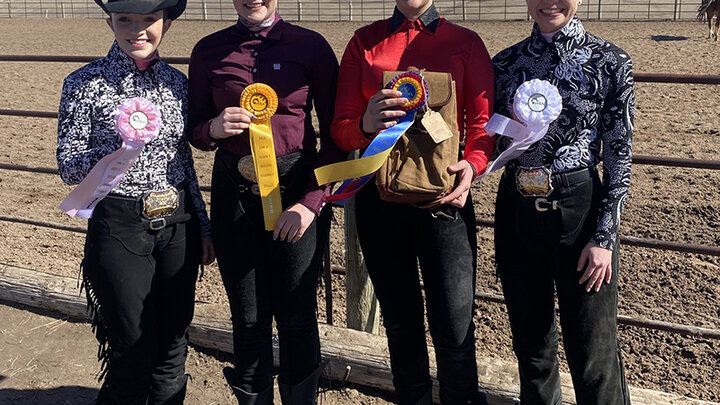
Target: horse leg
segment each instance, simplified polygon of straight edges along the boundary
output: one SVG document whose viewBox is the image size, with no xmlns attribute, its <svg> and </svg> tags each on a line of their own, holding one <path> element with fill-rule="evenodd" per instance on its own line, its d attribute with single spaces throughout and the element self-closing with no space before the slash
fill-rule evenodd
<svg viewBox="0 0 720 405">
<path fill-rule="evenodd" d="M 718 41 L 718 31 L 720 28 L 720 15 L 716 14 L 715 19 L 715 33 L 714 40 L 717 41 Z"/>
<path fill-rule="evenodd" d="M 712 35 L 712 17 L 709 11 L 707 11 L 707 16 L 709 33 L 708 34 L 707 39 L 710 39 Z"/>
</svg>

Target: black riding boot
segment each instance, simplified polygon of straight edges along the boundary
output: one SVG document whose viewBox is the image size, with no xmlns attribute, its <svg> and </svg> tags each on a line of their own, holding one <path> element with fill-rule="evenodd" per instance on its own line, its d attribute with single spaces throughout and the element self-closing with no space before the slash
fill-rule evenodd
<svg viewBox="0 0 720 405">
<path fill-rule="evenodd" d="M 273 405 L 273 387 L 271 386 L 259 393 L 253 393 L 247 392 L 238 387 L 235 376 L 235 370 L 231 367 L 225 367 L 223 370 L 223 374 L 227 382 L 231 388 L 238 401 L 238 405 Z"/>
<path fill-rule="evenodd" d="M 282 405 L 317 405 L 317 389 L 320 376 L 324 367 L 320 366 L 301 382 L 295 385 L 286 384 L 279 382 L 279 388 Z"/>
<path fill-rule="evenodd" d="M 181 375 L 166 381 L 156 382 L 153 386 L 148 401 L 148 405 L 183 405 L 186 393 L 188 376 L 185 374 Z"/>
<path fill-rule="evenodd" d="M 433 401 L 432 388 L 431 386 L 423 395 L 414 405 L 433 405 Z"/>
</svg>

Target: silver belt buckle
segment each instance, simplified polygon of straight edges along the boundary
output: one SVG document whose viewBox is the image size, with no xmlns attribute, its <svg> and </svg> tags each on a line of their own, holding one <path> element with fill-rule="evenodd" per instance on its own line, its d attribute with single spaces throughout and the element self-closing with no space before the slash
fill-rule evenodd
<svg viewBox="0 0 720 405">
<path fill-rule="evenodd" d="M 257 178 L 255 170 L 254 163 L 252 155 L 247 155 L 239 159 L 237 166 L 238 171 L 241 175 L 244 178 L 248 181 L 253 183 L 257 183 Z"/>
<path fill-rule="evenodd" d="M 150 221 L 148 226 L 150 230 L 154 230 L 155 231 L 163 229 L 167 226 L 167 223 L 165 218 L 157 218 L 150 220 Z"/>
<path fill-rule="evenodd" d="M 154 220 L 154 219 L 171 215 L 175 212 L 179 204 L 179 192 L 173 187 L 162 191 L 152 191 L 145 194 L 142 201 L 142 216 L 146 219 Z M 151 221 L 151 226 L 153 225 Z"/>
<path fill-rule="evenodd" d="M 515 173 L 516 187 L 520 194 L 526 197 L 547 197 L 552 193 L 553 189 L 551 182 L 551 171 L 545 167 L 537 167 L 533 168 L 523 167 L 519 167 Z"/>
</svg>

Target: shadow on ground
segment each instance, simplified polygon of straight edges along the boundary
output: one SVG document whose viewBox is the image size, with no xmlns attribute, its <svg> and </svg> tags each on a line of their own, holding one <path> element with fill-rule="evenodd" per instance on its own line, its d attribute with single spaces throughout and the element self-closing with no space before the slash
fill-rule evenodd
<svg viewBox="0 0 720 405">
<path fill-rule="evenodd" d="M 687 38 L 689 37 L 681 36 L 661 35 L 652 35 L 650 38 L 655 41 L 681 41 L 689 39 Z"/>
<path fill-rule="evenodd" d="M 97 396 L 97 389 L 79 386 L 64 386 L 50 389 L 0 389 L 0 404 L 25 405 L 91 405 Z M 6 377 L 0 375 L 0 381 Z"/>
</svg>

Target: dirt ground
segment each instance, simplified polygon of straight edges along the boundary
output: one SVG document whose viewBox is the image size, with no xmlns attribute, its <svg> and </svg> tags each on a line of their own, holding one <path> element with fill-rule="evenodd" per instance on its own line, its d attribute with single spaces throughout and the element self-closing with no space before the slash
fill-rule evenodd
<svg viewBox="0 0 720 405">
<path fill-rule="evenodd" d="M 28 402 L 18 399 L 14 403 L 89 403 L 97 387 L 93 379 L 98 367 L 94 360 L 95 348 L 88 326 L 4 305 L 0 310 L 0 399 L 36 396 Z M 621 255 L 619 313 L 629 316 L 720 329 L 720 258 L 624 246 Z M 633 167 L 633 184 L 621 227 L 622 235 L 712 246 L 720 246 L 720 175 L 717 171 L 638 165 Z M 717 111 L 717 85 L 638 83 L 634 154 L 703 159 L 717 159 L 720 146 L 720 117 Z M 720 341 L 620 325 L 619 337 L 630 385 L 720 402 Z M 636 72 L 717 74 L 720 44 L 706 40 L 706 25 L 696 22 L 587 22 L 586 29 L 617 44 L 631 54 Z M 113 38 L 102 20 L 36 20 L 0 20 L 0 55 L 105 55 Z M 83 240 L 83 235 L 0 221 L 0 262 L 65 275 L 77 275 Z M 82 64 L 64 63 L 1 63 L 0 68 L 0 109 L 56 111 L 63 77 Z M 0 192 L 4 215 L 82 227 L 84 221 L 69 219 L 56 208 L 70 189 L 55 176 L 0 170 Z M 0 116 L 0 162 L 45 167 L 55 166 L 56 120 Z M 188 366 L 193 378 L 189 390 L 190 403 L 230 404 L 230 394 L 218 371 L 229 357 L 192 348 Z M 512 360 L 509 326 L 503 305 L 478 301 L 475 319 L 478 355 Z M 159 49 L 164 56 L 188 56 L 195 41 L 229 23 L 177 21 Z M 487 22 L 462 24 L 480 33 L 492 55 L 523 38 L 530 30 L 530 22 Z M 501 289 L 494 275 L 492 229 L 479 228 L 477 290 L 499 294 Z M 350 389 L 331 390 L 324 399 L 329 404 L 388 404 L 386 394 Z M 358 23 L 302 23 L 324 34 L 339 57 Z M 492 219 L 498 175 L 491 175 L 473 188 L 477 218 Z M 198 287 L 198 301 L 223 304 L 226 300 L 216 267 L 210 266 Z M 334 324 L 345 324 L 345 279 L 334 275 L 332 284 Z M 332 264 L 343 266 L 342 210 L 336 209 L 331 250 Z M 194 152 L 201 184 L 209 184 L 212 153 Z M 321 322 L 326 320 L 323 289 L 319 293 Z M 58 401 L 75 395 L 83 400 Z M 45 361 L 37 363 L 41 353 L 48 353 Z"/>
</svg>

